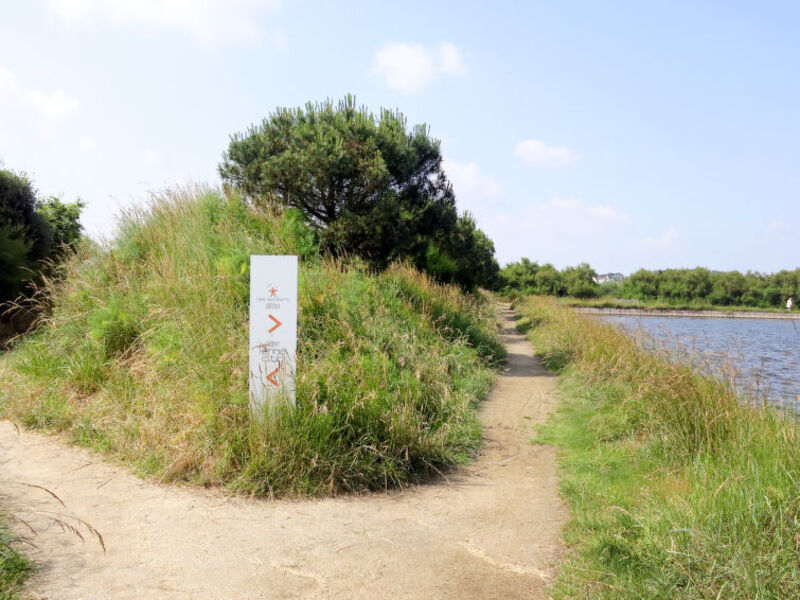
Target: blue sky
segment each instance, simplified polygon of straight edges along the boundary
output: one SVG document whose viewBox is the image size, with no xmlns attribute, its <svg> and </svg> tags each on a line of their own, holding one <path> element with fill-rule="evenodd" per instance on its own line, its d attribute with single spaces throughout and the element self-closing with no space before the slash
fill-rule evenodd
<svg viewBox="0 0 800 600">
<path fill-rule="evenodd" d="M 675 267 L 773 271 L 800 266 L 797 247 L 800 183 L 800 4 L 789 2 L 406 2 L 402 3 L 253 0 L 49 0 L 4 3 L 0 32 L 0 157 L 5 167 L 29 172 L 42 192 L 87 201 L 84 223 L 92 235 L 109 234 L 121 206 L 146 200 L 148 193 L 175 182 L 218 182 L 216 168 L 229 137 L 277 108 L 353 93 L 366 106 L 399 108 L 411 123 L 425 122 L 442 144 L 446 170 L 455 187 L 459 207 L 471 211 L 495 243 L 501 264 L 524 256 L 561 267 L 587 261 L 600 272 Z"/>
</svg>

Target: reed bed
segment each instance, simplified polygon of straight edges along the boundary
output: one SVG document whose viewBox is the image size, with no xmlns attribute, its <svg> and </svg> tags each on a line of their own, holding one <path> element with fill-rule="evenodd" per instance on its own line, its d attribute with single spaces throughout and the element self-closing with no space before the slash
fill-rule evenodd
<svg viewBox="0 0 800 600">
<path fill-rule="evenodd" d="M 742 305 L 722 305 L 698 300 L 692 301 L 669 301 L 648 299 L 648 300 L 602 296 L 598 298 L 582 298 L 567 297 L 559 298 L 559 302 L 568 306 L 598 308 L 636 308 L 650 310 L 712 311 L 723 312 L 783 313 L 787 312 L 785 308 L 770 306 Z"/>
<path fill-rule="evenodd" d="M 536 438 L 561 448 L 562 494 L 574 513 L 564 536 L 572 549 L 551 592 L 558 598 L 716 598 L 781 599 L 800 597 L 800 453 L 797 418 L 762 404 L 758 409 L 746 404 L 728 379 L 713 376 L 645 349 L 617 328 L 583 317 L 549 299 L 528 297 L 515 305 L 539 356 L 550 369 L 562 373 L 560 408 Z"/>
</svg>

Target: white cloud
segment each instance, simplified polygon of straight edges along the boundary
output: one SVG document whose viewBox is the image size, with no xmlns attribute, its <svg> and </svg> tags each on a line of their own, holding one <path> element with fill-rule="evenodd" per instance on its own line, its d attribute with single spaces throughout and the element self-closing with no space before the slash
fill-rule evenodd
<svg viewBox="0 0 800 600">
<path fill-rule="evenodd" d="M 476 219 L 479 228 L 495 241 L 501 237 L 506 226 L 507 218 L 503 211 L 503 192 L 501 184 L 493 177 L 482 172 L 476 162 L 460 163 L 446 158 L 443 162 L 443 168 L 453 187 L 456 198 L 456 206 L 459 213 L 467 211 Z"/>
<path fill-rule="evenodd" d="M 491 177 L 481 173 L 477 164 L 473 162 L 463 164 L 450 160 L 444 159 L 443 168 L 455 191 L 457 200 L 477 196 L 483 198 L 498 198 L 501 193 L 501 187 L 498 181 Z"/>
<path fill-rule="evenodd" d="M 384 78 L 388 86 L 408 94 L 418 91 L 430 83 L 435 76 L 436 71 L 434 63 L 429 51 L 419 44 L 398 44 L 388 43 L 379 51 L 374 60 L 373 65 L 374 72 Z"/>
<path fill-rule="evenodd" d="M 93 152 L 97 147 L 97 143 L 95 139 L 89 136 L 81 136 L 78 141 L 78 148 L 80 152 L 87 153 Z"/>
<path fill-rule="evenodd" d="M 632 223 L 632 218 L 628 213 L 609 205 L 595 205 L 587 204 L 578 199 L 558 197 L 554 197 L 548 203 L 536 203 L 529 206 L 526 212 L 526 221 L 532 223 L 537 227 L 544 225 L 549 228 L 571 233 L 583 233 L 593 231 L 606 230 L 611 227 L 624 227 Z"/>
<path fill-rule="evenodd" d="M 578 159 L 578 155 L 574 153 L 567 148 L 558 146 L 549 146 L 543 142 L 537 140 L 530 139 L 519 142 L 515 145 L 514 156 L 520 159 L 526 164 L 539 167 L 548 168 L 559 168 L 568 166 L 572 164 Z"/>
<path fill-rule="evenodd" d="M 441 42 L 435 52 L 419 44 L 395 43 L 389 42 L 382 47 L 373 60 L 372 72 L 385 79 L 388 86 L 406 94 L 412 94 L 425 88 L 440 75 L 452 77 L 466 75 L 466 69 L 459 50 L 453 43 Z"/>
<path fill-rule="evenodd" d="M 675 242 L 679 239 L 680 236 L 677 230 L 673 227 L 668 227 L 657 237 L 644 238 L 642 241 L 645 246 L 661 250 L 668 250 L 674 247 Z"/>
<path fill-rule="evenodd" d="M 459 50 L 454 44 L 447 42 L 443 42 L 439 44 L 439 61 L 441 72 L 447 75 L 454 76 L 462 76 L 466 75 L 466 67 L 464 63 Z"/>
<path fill-rule="evenodd" d="M 203 42 L 237 42 L 254 43 L 260 41 L 263 32 L 257 21 L 262 13 L 276 10 L 280 5 L 280 0 L 47 0 L 47 7 L 51 15 L 69 24 L 99 23 L 116 27 L 131 26 L 167 30 L 177 30 L 187 32 Z"/>
<path fill-rule="evenodd" d="M 0 106 L 2 106 L 7 117 L 18 119 L 20 114 L 25 112 L 25 109 L 31 109 L 46 121 L 46 124 L 51 125 L 55 122 L 66 120 L 75 115 L 79 109 L 79 100 L 63 90 L 45 91 L 24 87 L 12 71 L 5 68 L 0 68 Z"/>
<path fill-rule="evenodd" d="M 630 215 L 611 206 L 607 205 L 597 205 L 593 206 L 589 206 L 588 210 L 591 215 L 604 222 L 609 224 L 624 225 L 630 224 L 632 220 Z"/>
<path fill-rule="evenodd" d="M 478 219 L 479 226 L 492 238 L 496 246 L 498 259 L 501 264 L 526 256 L 540 262 L 551 262 L 561 267 L 585 261 L 602 270 L 619 270 L 629 257 L 628 247 L 631 242 L 640 243 L 639 239 L 635 237 L 634 219 L 622 209 L 612 205 L 588 203 L 578 198 L 555 196 L 546 201 L 537 201 L 520 204 L 497 201 L 487 203 L 486 220 Z"/>
<path fill-rule="evenodd" d="M 549 201 L 549 206 L 560 209 L 575 210 L 580 210 L 584 208 L 584 204 L 582 201 L 570 198 L 554 197 Z M 535 206 L 545 207 L 545 204 L 540 204 Z"/>
<path fill-rule="evenodd" d="M 767 223 L 766 228 L 771 231 L 778 232 L 786 231 L 789 227 L 788 223 L 780 219 L 775 218 L 771 220 Z"/>
<path fill-rule="evenodd" d="M 24 93 L 24 98 L 27 103 L 35 108 L 44 116 L 49 119 L 58 120 L 62 120 L 70 117 L 78 112 L 79 104 L 77 98 L 71 96 L 62 90 L 56 90 L 52 92 L 45 92 L 38 90 L 26 90 Z"/>
<path fill-rule="evenodd" d="M 8 69 L 0 68 L 0 101 L 9 99 L 18 96 L 20 93 L 20 86 L 14 73 Z"/>
</svg>

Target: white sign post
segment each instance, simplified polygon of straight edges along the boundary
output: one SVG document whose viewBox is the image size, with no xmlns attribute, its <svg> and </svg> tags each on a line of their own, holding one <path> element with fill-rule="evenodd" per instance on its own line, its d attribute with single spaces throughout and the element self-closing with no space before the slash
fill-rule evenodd
<svg viewBox="0 0 800 600">
<path fill-rule="evenodd" d="M 296 256 L 250 255 L 250 347 L 249 370 L 249 397 L 252 412 L 259 416 L 278 402 L 295 403 L 296 348 L 297 342 L 297 290 L 298 262 Z"/>
</svg>

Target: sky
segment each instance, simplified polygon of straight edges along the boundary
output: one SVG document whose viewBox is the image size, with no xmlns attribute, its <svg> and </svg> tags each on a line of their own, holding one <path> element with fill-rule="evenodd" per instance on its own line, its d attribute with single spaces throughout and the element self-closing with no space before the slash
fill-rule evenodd
<svg viewBox="0 0 800 600">
<path fill-rule="evenodd" d="M 111 236 L 119 211 L 170 185 L 219 184 L 217 168 L 230 137 L 280 108 L 352 94 L 366 107 L 400 109 L 411 123 L 426 123 L 441 144 L 445 171 L 453 184 L 459 209 L 471 212 L 494 243 L 501 265 L 525 257 L 561 268 L 587 261 L 600 273 L 678 267 L 770 272 L 800 266 L 796 240 L 800 231 L 800 3 L 717 1 L 409 2 L 269 0 L 0 0 L 0 160 L 5 168 L 28 173 L 42 194 L 85 201 L 84 226 L 92 237 Z"/>
</svg>

